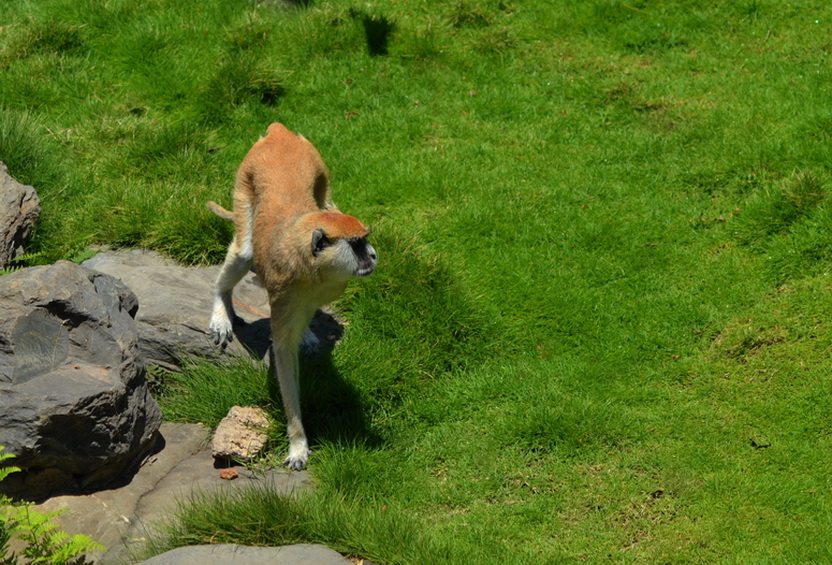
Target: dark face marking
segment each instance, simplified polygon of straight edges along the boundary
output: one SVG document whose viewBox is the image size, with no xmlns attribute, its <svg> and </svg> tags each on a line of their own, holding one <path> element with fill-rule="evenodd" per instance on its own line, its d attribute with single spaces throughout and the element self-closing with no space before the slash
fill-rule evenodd
<svg viewBox="0 0 832 565">
<path fill-rule="evenodd" d="M 313 231 L 312 244 L 312 253 L 316 258 L 318 254 L 332 244 L 331 240 L 326 236 L 325 232 L 321 229 L 317 229 Z"/>
<path fill-rule="evenodd" d="M 348 241 L 356 257 L 359 266 L 359 270 L 364 270 L 373 268 L 377 259 L 375 251 L 368 243 L 365 238 L 351 238 Z"/>
</svg>

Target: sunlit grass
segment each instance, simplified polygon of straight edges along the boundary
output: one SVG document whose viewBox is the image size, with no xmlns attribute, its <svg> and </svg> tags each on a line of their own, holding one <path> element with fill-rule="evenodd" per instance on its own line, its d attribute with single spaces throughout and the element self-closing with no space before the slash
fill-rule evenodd
<svg viewBox="0 0 832 565">
<path fill-rule="evenodd" d="M 383 563 L 469 562 L 822 562 L 830 560 L 830 514 L 829 279 L 832 239 L 829 192 L 832 130 L 829 33 L 832 10 L 822 2 L 665 3 L 600 1 L 562 4 L 481 0 L 446 2 L 166 2 L 48 0 L 9 4 L 0 23 L 0 161 L 40 193 L 45 211 L 31 248 L 49 259 L 71 258 L 92 243 L 152 247 L 188 263 L 219 262 L 232 231 L 203 207 L 209 198 L 227 205 L 237 164 L 270 121 L 280 121 L 314 141 L 331 170 L 335 201 L 370 225 L 381 262 L 373 277 L 353 284 L 337 306 L 347 323 L 343 340 L 330 355 L 303 361 L 304 416 L 313 444 L 314 492 L 295 500 L 266 494 L 199 504 L 185 511 L 172 534 L 154 547 L 221 540 L 248 543 L 318 542 Z M 196 365 L 167 380 L 161 400 L 168 418 L 214 424 L 233 403 L 264 404 L 280 421 L 280 406 L 263 367 Z"/>
</svg>

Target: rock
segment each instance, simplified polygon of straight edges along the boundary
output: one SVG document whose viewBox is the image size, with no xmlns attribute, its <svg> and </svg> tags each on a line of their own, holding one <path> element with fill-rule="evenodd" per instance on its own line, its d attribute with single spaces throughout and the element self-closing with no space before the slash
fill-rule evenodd
<svg viewBox="0 0 832 565">
<path fill-rule="evenodd" d="M 228 355 L 252 355 L 266 361 L 271 341 L 268 297 L 254 273 L 248 273 L 234 289 L 235 313 L 245 322 L 234 326 L 235 339 L 226 350 L 220 350 L 213 342 L 208 332 L 208 325 L 213 301 L 214 285 L 220 266 L 202 267 L 187 267 L 179 265 L 155 252 L 143 250 L 124 250 L 120 251 L 105 251 L 86 261 L 82 265 L 111 275 L 121 280 L 137 294 L 141 306 L 136 318 L 138 324 L 140 349 L 148 365 L 156 365 L 173 370 L 181 366 L 183 361 L 193 356 L 212 359 Z M 310 326 L 324 348 L 331 348 L 343 334 L 341 323 L 330 313 L 319 311 Z"/>
<path fill-rule="evenodd" d="M 210 429 L 197 424 L 181 424 L 163 423 L 160 428 L 156 450 L 142 465 L 129 483 L 89 495 L 75 496 L 56 496 L 35 507 L 44 512 L 66 510 L 54 520 L 70 535 L 85 534 L 108 547 L 106 553 L 89 556 L 99 565 L 112 565 L 135 562 L 136 556 L 142 554 L 145 538 L 171 522 L 179 505 L 195 494 L 226 497 L 247 488 L 265 488 L 286 496 L 310 485 L 308 473 L 271 469 L 255 471 L 238 466 L 238 478 L 233 481 L 222 480 L 217 473 L 208 443 Z"/>
<path fill-rule="evenodd" d="M 231 468 L 227 468 L 221 470 L 219 474 L 220 478 L 226 480 L 233 480 L 239 477 L 239 473 L 235 469 Z"/>
<path fill-rule="evenodd" d="M 178 368 L 189 356 L 216 358 L 224 353 L 213 343 L 207 330 L 212 306 L 214 282 L 220 267 L 189 267 L 181 266 L 155 252 L 142 250 L 124 251 L 106 251 L 84 262 L 83 265 L 117 277 L 135 292 L 141 306 L 136 318 L 139 329 L 140 349 L 148 365 L 158 365 L 168 369 Z M 265 358 L 270 344 L 269 305 L 265 290 L 259 284 L 254 274 L 250 273 L 235 287 L 234 296 L 237 315 L 247 323 L 235 327 L 235 340 L 229 347 L 227 353 L 247 356 L 250 350 L 259 359 Z"/>
<path fill-rule="evenodd" d="M 24 246 L 31 234 L 35 223 L 40 213 L 39 199 L 33 187 L 20 184 L 14 178 L 10 176 L 4 163 L 0 162 L 0 267 L 24 253 Z"/>
<path fill-rule="evenodd" d="M 222 419 L 217 428 L 212 441 L 212 454 L 214 458 L 232 461 L 247 461 L 256 457 L 265 446 L 268 439 L 266 432 L 270 424 L 269 416 L 262 408 L 233 406 L 229 411 L 228 415 Z"/>
<path fill-rule="evenodd" d="M 138 355 L 136 326 L 133 317 L 139 305 L 134 294 L 118 280 L 63 260 L 51 266 L 33 267 L 0 277 L 0 444 L 16 457 L 8 462 L 26 471 L 10 475 L 0 486 L 4 492 L 35 498 L 57 492 L 91 489 L 106 485 L 139 463 L 153 449 L 162 414 L 147 390 L 144 366 Z"/>
<path fill-rule="evenodd" d="M 144 565 L 260 565 L 267 563 L 271 565 L 353 565 L 351 561 L 333 550 L 321 545 L 298 544 L 282 547 L 252 547 L 233 545 L 210 545 L 181 547 L 144 561 Z"/>
</svg>

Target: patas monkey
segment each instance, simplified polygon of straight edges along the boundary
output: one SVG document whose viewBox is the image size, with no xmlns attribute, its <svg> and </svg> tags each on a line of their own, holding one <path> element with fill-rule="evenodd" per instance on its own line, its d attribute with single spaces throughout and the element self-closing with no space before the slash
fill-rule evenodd
<svg viewBox="0 0 832 565">
<path fill-rule="evenodd" d="M 232 300 L 232 289 L 253 265 L 268 294 L 271 308 L 272 350 L 272 371 L 278 380 L 288 424 L 289 452 L 285 464 L 295 471 L 306 467 L 309 449 L 301 418 L 299 391 L 298 350 L 302 341 L 313 347 L 318 341 L 307 327 L 317 309 L 340 296 L 351 278 L 369 276 L 377 263 L 376 251 L 367 241 L 368 229 L 356 218 L 340 213 L 331 201 L 327 171 L 319 154 L 310 142 L 276 123 L 269 126 L 266 136 L 257 141 L 244 159 L 238 171 L 233 198 L 234 210 L 229 212 L 213 202 L 208 205 L 219 216 L 235 221 L 235 233 L 216 283 L 213 311 L 209 327 L 215 343 L 224 348 L 233 338 L 232 326 L 235 315 Z"/>
</svg>

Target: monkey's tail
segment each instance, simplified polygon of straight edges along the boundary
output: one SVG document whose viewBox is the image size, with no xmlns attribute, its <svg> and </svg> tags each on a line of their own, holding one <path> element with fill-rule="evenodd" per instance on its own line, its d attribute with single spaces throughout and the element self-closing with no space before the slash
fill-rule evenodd
<svg viewBox="0 0 832 565">
<path fill-rule="evenodd" d="M 206 206 L 215 214 L 219 217 L 225 220 L 233 221 L 234 217 L 234 214 L 220 205 L 213 201 L 207 201 Z"/>
</svg>

